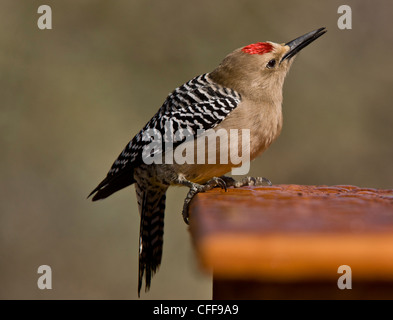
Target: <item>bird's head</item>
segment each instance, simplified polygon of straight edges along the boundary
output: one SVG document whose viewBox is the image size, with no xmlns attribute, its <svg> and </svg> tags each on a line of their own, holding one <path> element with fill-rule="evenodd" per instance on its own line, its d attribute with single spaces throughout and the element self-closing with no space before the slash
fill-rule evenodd
<svg viewBox="0 0 393 320">
<path fill-rule="evenodd" d="M 210 75 L 213 80 L 226 87 L 230 87 L 249 99 L 275 99 L 275 95 L 281 96 L 284 79 L 293 61 L 294 56 L 301 50 L 326 32 L 326 28 L 320 28 L 297 38 L 289 42 L 280 44 L 272 42 L 260 42 L 248 45 L 237 49 L 228 55 L 222 62 Z"/>
</svg>

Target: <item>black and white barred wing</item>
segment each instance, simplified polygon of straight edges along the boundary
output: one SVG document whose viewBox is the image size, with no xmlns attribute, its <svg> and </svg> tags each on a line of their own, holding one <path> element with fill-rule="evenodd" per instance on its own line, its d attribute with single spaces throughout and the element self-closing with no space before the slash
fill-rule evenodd
<svg viewBox="0 0 393 320">
<path fill-rule="evenodd" d="M 230 112 L 238 105 L 241 100 L 241 95 L 232 90 L 220 86 L 214 83 L 209 79 L 206 73 L 193 79 L 176 89 L 173 93 L 169 95 L 165 102 L 159 111 L 139 133 L 146 142 L 150 143 L 154 139 L 158 146 L 171 145 L 175 148 L 182 143 L 189 137 L 195 138 L 203 132 L 214 128 L 227 117 Z M 145 148 L 144 156 L 151 156 L 162 151 L 170 151 L 163 148 L 154 148 L 151 153 Z M 148 132 L 152 134 L 149 141 Z"/>
<path fill-rule="evenodd" d="M 163 105 L 153 117 L 135 137 L 128 144 L 113 164 L 107 176 L 91 194 L 97 192 L 93 200 L 104 198 L 117 191 L 135 182 L 133 178 L 133 168 L 156 154 L 165 150 L 159 146 L 172 141 L 174 149 L 191 135 L 196 138 L 198 133 L 214 128 L 227 117 L 229 113 L 235 109 L 241 100 L 240 94 L 233 90 L 221 86 L 210 80 L 207 73 L 194 78 L 176 89 L 169 95 Z"/>
</svg>

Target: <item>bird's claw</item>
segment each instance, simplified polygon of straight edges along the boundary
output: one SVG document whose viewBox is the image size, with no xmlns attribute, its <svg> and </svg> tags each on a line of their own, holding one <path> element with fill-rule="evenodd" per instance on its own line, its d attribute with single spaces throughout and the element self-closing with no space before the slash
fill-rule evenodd
<svg viewBox="0 0 393 320">
<path fill-rule="evenodd" d="M 233 186 L 231 187 L 239 188 L 245 186 L 259 186 L 267 184 L 267 185 L 271 186 L 272 184 L 270 180 L 266 178 L 262 177 L 246 177 L 239 181 L 237 181 L 231 177 L 224 176 L 220 177 L 214 177 L 207 182 L 203 185 L 198 184 L 189 182 L 191 185 L 190 189 L 185 199 L 182 213 L 184 222 L 189 225 L 189 215 L 188 211 L 190 202 L 197 193 L 204 192 L 211 190 L 212 188 L 219 187 L 227 192 L 227 188 Z"/>
<path fill-rule="evenodd" d="M 213 177 L 212 179 L 208 181 L 204 186 L 203 184 L 204 190 L 201 192 L 205 192 L 211 189 L 216 187 L 220 187 L 220 188 L 225 190 L 226 193 L 227 191 L 227 186 L 226 181 L 219 177 Z"/>
<path fill-rule="evenodd" d="M 189 224 L 189 215 L 188 211 L 190 202 L 197 193 L 204 192 L 211 190 L 212 188 L 219 187 L 227 192 L 227 185 L 225 180 L 219 177 L 214 177 L 211 179 L 203 185 L 193 183 L 185 199 L 182 213 L 183 219 L 186 224 Z"/>
</svg>

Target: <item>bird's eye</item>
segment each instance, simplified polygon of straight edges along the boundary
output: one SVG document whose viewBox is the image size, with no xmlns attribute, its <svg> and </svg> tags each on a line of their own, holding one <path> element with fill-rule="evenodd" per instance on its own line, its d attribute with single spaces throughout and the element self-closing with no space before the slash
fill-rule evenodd
<svg viewBox="0 0 393 320">
<path fill-rule="evenodd" d="M 277 60 L 273 59 L 271 60 L 267 63 L 266 67 L 270 69 L 274 68 L 276 64 L 276 61 Z"/>
</svg>

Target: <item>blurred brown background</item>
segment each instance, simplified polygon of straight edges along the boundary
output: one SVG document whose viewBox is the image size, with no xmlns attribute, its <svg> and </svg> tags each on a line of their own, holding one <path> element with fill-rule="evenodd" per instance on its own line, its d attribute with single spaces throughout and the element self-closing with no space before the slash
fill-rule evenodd
<svg viewBox="0 0 393 320">
<path fill-rule="evenodd" d="M 304 50 L 295 61 L 284 86 L 284 127 L 281 136 L 262 157 L 253 162 L 250 175 L 264 175 L 275 183 L 318 184 L 350 184 L 367 187 L 393 188 L 392 143 L 393 2 L 358 0 L 316 2 L 312 1 L 254 0 L 151 1 L 143 0 L 38 1 L 2 0 L 0 4 L 0 89 L 1 94 L 0 137 L 1 156 L 0 161 L 0 299 L 137 299 L 137 264 L 139 219 L 133 186 L 99 203 L 86 200 L 88 194 L 106 174 L 110 166 L 125 145 L 158 109 L 169 92 L 194 76 L 211 70 L 233 49 L 259 41 L 285 42 L 319 27 L 328 27 L 328 33 Z M 211 295 L 211 277 L 198 269 L 187 229 L 181 218 L 182 202 L 187 189 L 171 189 L 168 196 L 163 262 L 148 294 L 143 294 L 141 299 L 209 299 Z M 37 29 L 37 8 L 43 4 L 51 5 L 53 13 L 53 30 Z M 53 274 L 53 290 L 37 289 L 38 267 L 44 264 L 51 265 Z M 352 6 L 353 30 L 339 30 L 337 8 L 343 4 Z"/>
</svg>

